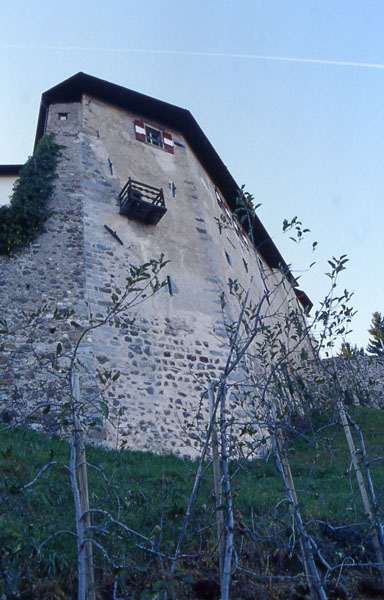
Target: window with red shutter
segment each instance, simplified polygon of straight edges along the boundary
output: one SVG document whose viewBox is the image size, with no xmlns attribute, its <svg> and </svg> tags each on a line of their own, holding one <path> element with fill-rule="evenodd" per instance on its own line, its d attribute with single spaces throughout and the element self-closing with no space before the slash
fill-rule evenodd
<svg viewBox="0 0 384 600">
<path fill-rule="evenodd" d="M 166 151 L 173 154 L 174 152 L 174 143 L 172 139 L 172 135 L 169 132 L 163 131 L 163 146 Z"/>
<path fill-rule="evenodd" d="M 146 137 L 146 141 L 150 144 L 161 148 L 163 144 L 162 143 L 162 136 L 161 131 L 158 130 L 148 126 L 145 126 Z"/>
<path fill-rule="evenodd" d="M 140 141 L 145 142 L 154 146 L 161 148 L 170 153 L 174 154 L 174 144 L 172 136 L 169 132 L 160 130 L 146 124 L 141 120 L 136 119 L 134 123 L 136 139 Z"/>
<path fill-rule="evenodd" d="M 144 124 L 143 122 L 139 120 L 135 120 L 135 128 L 136 138 L 137 140 L 145 142 L 146 140 L 146 133 L 145 129 Z"/>
</svg>

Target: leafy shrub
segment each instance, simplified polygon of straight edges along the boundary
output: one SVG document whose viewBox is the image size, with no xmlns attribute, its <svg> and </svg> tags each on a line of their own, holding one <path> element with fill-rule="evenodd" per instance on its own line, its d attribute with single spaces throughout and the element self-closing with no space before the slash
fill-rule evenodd
<svg viewBox="0 0 384 600">
<path fill-rule="evenodd" d="M 21 170 L 19 178 L 15 183 L 10 205 L 0 207 L 0 253 L 9 254 L 13 251 L 26 245 L 36 238 L 41 233 L 44 223 L 50 215 L 46 205 L 53 190 L 53 182 L 56 176 L 56 170 L 59 154 L 59 147 L 55 142 L 52 134 L 42 137 L 36 148 L 33 156 L 29 158 Z"/>
</svg>

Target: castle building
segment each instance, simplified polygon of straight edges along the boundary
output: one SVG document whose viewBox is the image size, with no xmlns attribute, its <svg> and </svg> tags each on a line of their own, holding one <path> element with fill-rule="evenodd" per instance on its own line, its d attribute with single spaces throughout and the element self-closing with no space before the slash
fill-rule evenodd
<svg viewBox="0 0 384 600">
<path fill-rule="evenodd" d="M 112 322 L 91 332 L 82 345 L 82 356 L 89 376 L 82 393 L 92 393 L 96 374 L 107 370 L 120 371 L 120 377 L 105 393 L 111 424 L 105 424 L 103 435 L 107 443 L 135 449 L 193 454 L 194 436 L 185 435 L 184 424 L 207 415 L 202 399 L 208 384 L 219 380 L 228 351 L 226 323 L 237 320 L 239 309 L 237 298 L 229 293 L 228 280 L 237 280 L 257 305 L 267 287 L 271 293 L 263 311 L 275 319 L 295 309 L 299 312 L 311 304 L 305 294 L 296 289 L 294 280 L 283 258 L 256 215 L 248 214 L 250 228 L 234 216 L 239 189 L 235 181 L 189 111 L 88 75 L 79 73 L 42 94 L 36 142 L 46 133 L 53 133 L 62 150 L 49 219 L 45 231 L 28 247 L 10 257 L 0 256 L 0 291 L 2 304 L 9 307 L 8 299 L 12 298 L 12 310 L 29 311 L 41 304 L 73 309 L 76 320 L 101 317 L 110 306 L 113 290 L 124 288 L 130 265 L 140 265 L 163 254 L 167 263 L 160 276 L 166 284 L 132 313 L 122 314 L 119 323 Z M 0 392 L 2 398 L 13 396 L 38 403 L 52 385 L 35 387 L 25 368 L 17 386 L 8 376 L 1 379 Z M 64 347 L 75 340 L 78 333 L 69 327 L 61 332 Z M 17 174 L 18 166 L 0 168 L 0 182 Z M 43 351 L 49 335 L 43 332 L 36 349 Z M 25 346 L 25 360 L 31 364 L 31 355 Z"/>
</svg>

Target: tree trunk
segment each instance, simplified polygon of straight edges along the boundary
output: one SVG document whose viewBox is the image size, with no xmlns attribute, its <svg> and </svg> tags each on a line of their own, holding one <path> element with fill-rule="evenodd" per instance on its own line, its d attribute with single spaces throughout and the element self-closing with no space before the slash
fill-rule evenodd
<svg viewBox="0 0 384 600">
<path fill-rule="evenodd" d="M 213 423 L 212 428 L 212 450 L 213 472 L 215 496 L 216 508 L 217 532 L 218 546 L 218 556 L 220 580 L 220 588 L 222 585 L 223 574 L 224 542 L 224 529 L 222 503 L 222 495 L 221 482 L 220 465 L 217 430 L 214 412 L 214 406 L 215 402 L 214 395 L 214 386 L 210 385 L 208 389 L 210 416 L 210 421 Z"/>
<path fill-rule="evenodd" d="M 73 432 L 71 442 L 71 449 L 70 468 L 72 491 L 74 499 L 77 537 L 77 550 L 78 554 L 77 558 L 78 566 L 78 600 L 86 600 L 86 590 L 87 584 L 86 571 L 87 573 L 84 546 L 84 529 L 81 518 L 82 516 L 82 511 L 79 491 L 76 472 L 76 432 Z"/>
<path fill-rule="evenodd" d="M 226 381 L 224 380 L 221 384 L 218 392 L 220 396 L 220 419 L 221 441 L 221 461 L 223 474 L 224 502 L 225 506 L 224 515 L 225 543 L 224 547 L 223 570 L 221 592 L 221 600 L 229 600 L 230 596 L 231 572 L 233 549 L 234 521 L 232 497 L 230 476 L 229 471 L 229 455 L 227 431 L 228 425 L 226 411 Z"/>
<path fill-rule="evenodd" d="M 295 522 L 299 535 L 300 545 L 308 584 L 312 600 L 328 600 L 321 582 L 314 558 L 310 540 L 305 528 L 299 508 L 299 505 L 292 474 L 284 442 L 283 434 L 280 428 L 276 427 L 271 433 L 272 445 L 278 468 L 281 474 L 287 496 L 294 509 L 294 514 Z"/>
<path fill-rule="evenodd" d="M 75 457 L 75 465 L 71 466 L 72 486 L 75 498 L 75 504 L 78 538 L 80 530 L 81 545 L 78 544 L 79 560 L 79 572 L 81 570 L 81 578 L 79 573 L 79 585 L 78 600 L 95 600 L 95 588 L 93 558 L 92 543 L 89 539 L 91 523 L 90 514 L 86 455 L 84 442 L 79 421 L 76 415 L 76 406 L 74 409 L 74 433 L 73 437 Z M 79 375 L 73 375 L 73 390 L 74 404 L 80 401 Z M 80 587 L 80 578 L 82 582 Z M 72 475 L 72 468 L 74 471 Z"/>
<path fill-rule="evenodd" d="M 365 513 L 368 519 L 370 526 L 370 536 L 375 552 L 382 586 L 384 589 L 384 562 L 383 549 L 380 540 L 380 533 L 382 533 L 378 527 L 369 499 L 365 482 L 360 465 L 359 455 L 356 449 L 347 416 L 345 408 L 341 400 L 338 400 L 337 406 L 349 449 L 350 454 L 358 485 Z"/>
</svg>

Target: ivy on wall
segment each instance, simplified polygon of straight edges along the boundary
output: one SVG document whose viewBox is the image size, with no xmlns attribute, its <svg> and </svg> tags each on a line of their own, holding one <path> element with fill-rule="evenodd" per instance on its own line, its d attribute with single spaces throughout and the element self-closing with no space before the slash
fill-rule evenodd
<svg viewBox="0 0 384 600">
<path fill-rule="evenodd" d="M 0 207 L 0 253 L 9 254 L 16 249 L 21 248 L 32 241 L 41 233 L 43 226 L 50 214 L 47 207 L 48 200 L 53 190 L 53 183 L 56 176 L 56 168 L 61 148 L 55 143 L 53 135 L 51 134 L 41 138 L 32 157 L 30 157 L 20 171 L 20 175 L 14 186 L 10 205 Z"/>
</svg>

